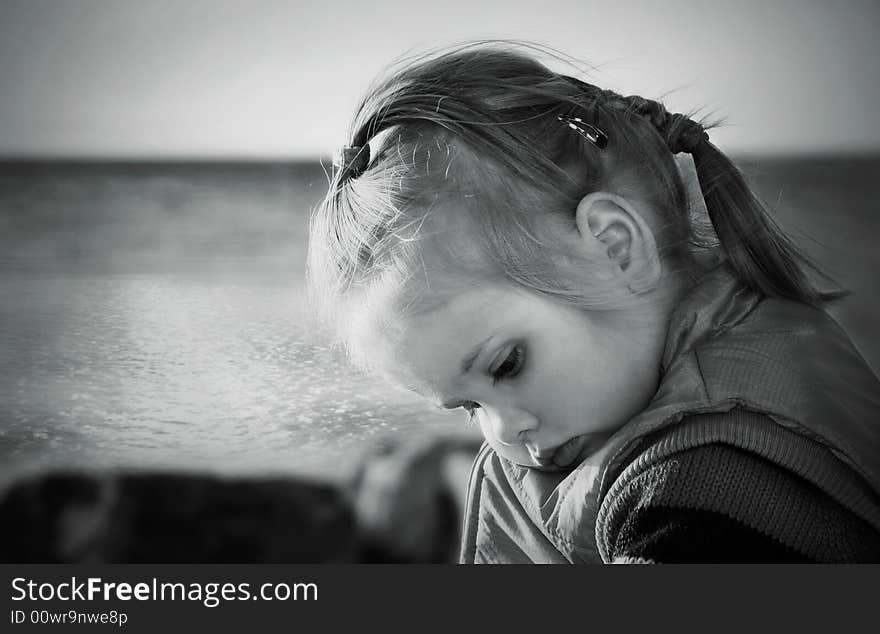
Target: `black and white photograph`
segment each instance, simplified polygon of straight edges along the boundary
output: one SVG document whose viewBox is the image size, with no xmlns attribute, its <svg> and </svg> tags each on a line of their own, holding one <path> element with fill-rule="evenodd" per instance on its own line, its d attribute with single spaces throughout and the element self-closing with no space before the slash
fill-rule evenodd
<svg viewBox="0 0 880 634">
<path fill-rule="evenodd" d="M 880 4 L 875 1 L 522 0 L 329 2 L 285 0 L 0 0 L 0 562 L 11 564 L 880 564 L 880 185 Z"/>
</svg>

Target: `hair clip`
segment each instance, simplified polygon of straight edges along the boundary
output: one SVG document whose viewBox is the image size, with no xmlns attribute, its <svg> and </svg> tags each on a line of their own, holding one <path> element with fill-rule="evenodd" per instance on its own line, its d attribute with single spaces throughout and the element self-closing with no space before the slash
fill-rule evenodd
<svg viewBox="0 0 880 634">
<path fill-rule="evenodd" d="M 606 134 L 596 127 L 583 121 L 580 117 L 576 117 L 565 115 L 558 115 L 557 119 L 599 148 L 603 149 L 607 146 L 608 138 Z"/>
<path fill-rule="evenodd" d="M 370 154 L 369 145 L 365 144 L 358 146 L 349 146 L 345 147 L 339 152 L 334 161 L 334 167 L 340 170 L 350 173 L 352 177 L 356 177 L 362 173 L 366 168 L 370 159 Z"/>
</svg>

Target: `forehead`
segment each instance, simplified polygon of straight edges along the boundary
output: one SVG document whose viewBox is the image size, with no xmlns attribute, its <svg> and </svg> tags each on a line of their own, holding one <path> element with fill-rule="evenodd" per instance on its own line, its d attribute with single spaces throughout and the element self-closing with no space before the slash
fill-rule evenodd
<svg viewBox="0 0 880 634">
<path fill-rule="evenodd" d="M 392 318 L 386 314 L 385 321 L 393 318 L 394 324 L 379 331 L 375 328 L 363 333 L 358 343 L 370 366 L 398 385 L 405 386 L 430 397 L 450 388 L 449 382 L 457 376 L 463 359 L 474 347 L 493 335 L 514 317 L 512 310 L 518 302 L 520 296 L 512 290 L 491 286 L 479 286 L 460 293 L 429 310 L 415 314 L 399 314 Z"/>
</svg>

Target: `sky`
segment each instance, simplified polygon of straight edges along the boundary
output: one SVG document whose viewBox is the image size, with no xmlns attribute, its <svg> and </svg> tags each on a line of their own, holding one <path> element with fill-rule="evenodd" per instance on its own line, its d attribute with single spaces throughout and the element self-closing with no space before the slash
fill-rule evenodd
<svg viewBox="0 0 880 634">
<path fill-rule="evenodd" d="M 880 127 L 877 114 L 880 101 L 880 1 L 760 0 L 719 1 L 475 0 L 414 1 L 392 0 L 245 1 L 91 0 L 0 0 L 0 155 L 100 158 L 238 158 L 281 159 L 327 156 L 344 143 L 349 120 L 368 83 L 398 56 L 476 38 L 524 39 L 553 47 L 596 68 L 585 79 L 606 88 L 662 99 L 671 111 L 696 109 L 727 121 L 726 127 L 711 132 L 713 142 L 733 154 L 880 152 Z"/>
</svg>

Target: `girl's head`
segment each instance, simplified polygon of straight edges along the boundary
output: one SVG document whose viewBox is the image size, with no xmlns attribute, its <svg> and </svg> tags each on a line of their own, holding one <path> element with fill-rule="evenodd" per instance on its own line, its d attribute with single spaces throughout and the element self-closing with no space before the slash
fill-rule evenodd
<svg viewBox="0 0 880 634">
<path fill-rule="evenodd" d="M 350 142 L 324 201 L 312 217 L 308 275 L 313 296 L 356 361 L 446 407 L 465 407 L 498 451 L 518 463 L 536 466 L 566 465 L 587 440 L 615 430 L 646 405 L 655 390 L 670 309 L 699 274 L 706 255 L 720 254 L 748 285 L 764 293 L 816 304 L 827 298 L 808 284 L 801 267 L 808 263 L 773 224 L 728 159 L 711 144 L 703 126 L 640 96 L 625 97 L 555 72 L 521 50 L 506 45 L 476 44 L 421 58 L 400 67 L 370 91 L 355 116 Z M 678 151 L 692 154 L 710 218 L 693 214 L 674 156 Z"/>
</svg>

